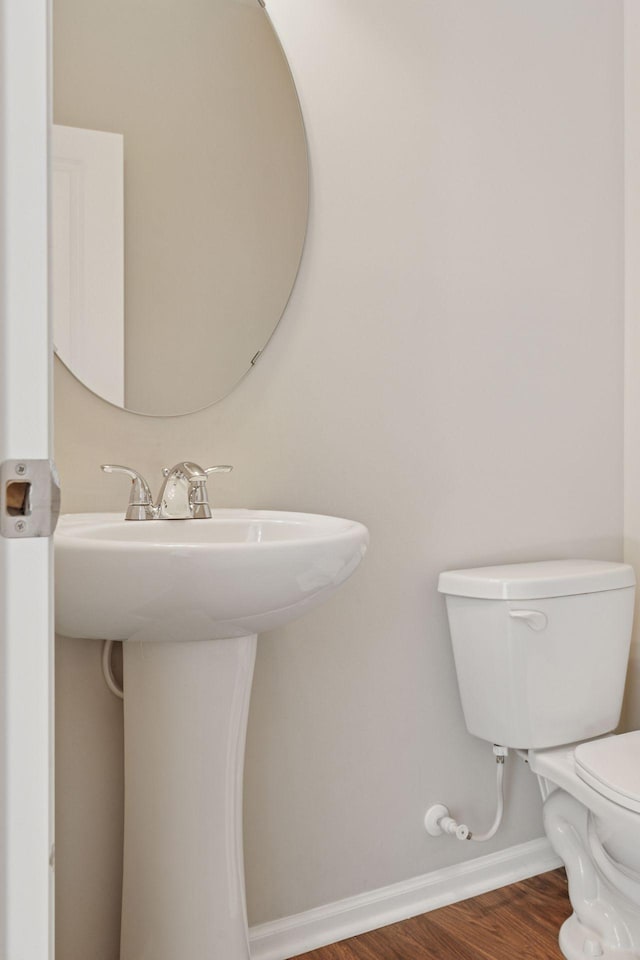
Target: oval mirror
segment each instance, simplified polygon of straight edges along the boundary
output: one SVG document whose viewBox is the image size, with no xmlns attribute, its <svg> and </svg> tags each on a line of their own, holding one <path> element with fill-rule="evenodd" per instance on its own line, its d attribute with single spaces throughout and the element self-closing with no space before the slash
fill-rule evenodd
<svg viewBox="0 0 640 960">
<path fill-rule="evenodd" d="M 52 141 L 53 322 L 56 353 L 78 379 L 102 398 L 133 412 L 161 417 L 196 411 L 224 397 L 255 363 L 284 311 L 296 277 L 306 232 L 308 197 L 307 151 L 302 116 L 289 66 L 261 0 L 53 0 L 54 123 Z"/>
</svg>

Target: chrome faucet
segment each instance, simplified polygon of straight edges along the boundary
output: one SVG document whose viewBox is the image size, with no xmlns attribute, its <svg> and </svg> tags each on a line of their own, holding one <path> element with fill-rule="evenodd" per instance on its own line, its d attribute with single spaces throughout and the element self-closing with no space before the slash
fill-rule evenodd
<svg viewBox="0 0 640 960">
<path fill-rule="evenodd" d="M 164 481 L 158 499 L 157 509 L 159 519 L 195 519 L 210 518 L 211 514 L 206 485 L 209 473 L 228 472 L 233 468 L 227 465 L 211 467 L 203 470 L 198 464 L 188 461 L 177 463 L 173 468 L 163 470 Z"/>
<path fill-rule="evenodd" d="M 211 508 L 208 500 L 207 477 L 213 473 L 230 472 L 233 468 L 227 465 L 216 466 L 204 469 L 192 461 L 182 461 L 170 469 L 163 469 L 164 481 L 161 488 L 157 503 L 154 503 L 149 486 L 142 475 L 131 468 L 118 465 L 103 464 L 101 468 L 105 473 L 122 473 L 133 481 L 125 520 L 185 519 L 211 519 Z"/>
</svg>

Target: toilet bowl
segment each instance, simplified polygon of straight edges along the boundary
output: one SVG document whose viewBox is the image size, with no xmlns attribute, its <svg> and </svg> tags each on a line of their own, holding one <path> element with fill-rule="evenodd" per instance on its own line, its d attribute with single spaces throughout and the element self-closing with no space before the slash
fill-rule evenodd
<svg viewBox="0 0 640 960">
<path fill-rule="evenodd" d="M 564 955 L 571 960 L 593 957 L 630 960 L 640 957 L 640 794 L 632 794 L 628 786 L 640 775 L 640 731 L 554 749 L 528 751 L 530 768 L 541 779 L 545 830 L 550 842 L 566 866 L 573 914 L 562 926 L 559 941 Z"/>
<path fill-rule="evenodd" d="M 459 687 L 467 727 L 472 734 L 501 746 L 516 748 L 538 777 L 544 801 L 544 828 L 551 844 L 566 866 L 572 912 L 559 931 L 559 945 L 567 960 L 600 957 L 606 960 L 640 960 L 640 731 L 613 736 L 620 717 L 631 634 L 635 581 L 633 570 L 626 564 L 566 559 L 441 573 L 438 590 L 445 594 Z"/>
</svg>

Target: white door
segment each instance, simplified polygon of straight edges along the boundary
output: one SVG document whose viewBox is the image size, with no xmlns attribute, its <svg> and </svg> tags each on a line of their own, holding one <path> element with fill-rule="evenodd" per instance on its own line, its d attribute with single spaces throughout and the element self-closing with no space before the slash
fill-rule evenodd
<svg viewBox="0 0 640 960">
<path fill-rule="evenodd" d="M 51 350 L 48 320 L 47 157 L 48 103 L 48 0 L 0 0 L 0 293 L 0 956 L 5 960 L 49 960 L 53 957 L 52 782 L 52 655 L 53 625 L 51 601 L 52 544 L 50 535 L 52 490 L 49 471 Z"/>
<path fill-rule="evenodd" d="M 124 139 L 121 134 L 56 125 L 52 129 L 51 152 L 52 165 L 51 208 L 52 232 L 51 297 L 54 349 L 69 369 L 98 395 L 118 406 L 125 406 L 124 305 Z"/>
</svg>

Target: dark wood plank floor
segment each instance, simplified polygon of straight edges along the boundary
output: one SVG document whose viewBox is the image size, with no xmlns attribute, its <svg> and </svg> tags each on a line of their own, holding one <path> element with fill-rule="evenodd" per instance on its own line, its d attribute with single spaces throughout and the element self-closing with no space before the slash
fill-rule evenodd
<svg viewBox="0 0 640 960">
<path fill-rule="evenodd" d="M 564 870 L 560 869 L 408 920 L 301 955 L 295 960 L 518 960 L 525 957 L 529 960 L 563 960 L 557 942 L 560 925 L 571 913 Z"/>
</svg>

